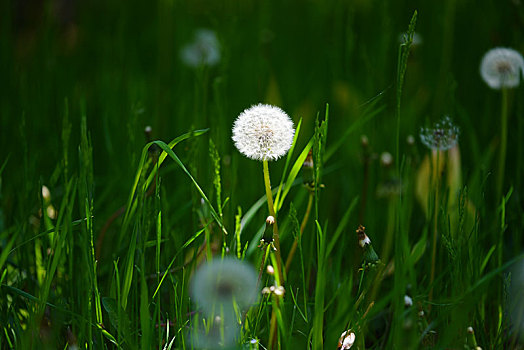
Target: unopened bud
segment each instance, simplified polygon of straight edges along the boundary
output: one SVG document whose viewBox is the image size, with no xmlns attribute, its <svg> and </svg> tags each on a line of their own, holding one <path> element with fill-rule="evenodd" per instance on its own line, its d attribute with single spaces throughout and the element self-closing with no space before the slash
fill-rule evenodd
<svg viewBox="0 0 524 350">
<path fill-rule="evenodd" d="M 50 191 L 47 186 L 43 185 L 41 191 L 42 189 L 42 197 L 45 203 L 49 202 L 51 198 L 51 194 Z"/>
<path fill-rule="evenodd" d="M 382 166 L 387 167 L 391 166 L 393 162 L 393 158 L 391 154 L 388 152 L 383 152 L 380 157 L 380 162 Z"/>
<path fill-rule="evenodd" d="M 365 135 L 361 135 L 361 139 L 360 139 L 362 147 L 367 148 L 369 144 L 369 141 L 367 136 Z"/>
<path fill-rule="evenodd" d="M 285 290 L 283 286 L 279 286 L 274 289 L 274 294 L 278 296 L 283 296 L 285 292 Z"/>
</svg>

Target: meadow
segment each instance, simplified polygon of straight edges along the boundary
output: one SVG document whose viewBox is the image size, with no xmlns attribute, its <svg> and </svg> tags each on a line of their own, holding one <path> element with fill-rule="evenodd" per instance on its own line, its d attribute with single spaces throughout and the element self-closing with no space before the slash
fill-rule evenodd
<svg viewBox="0 0 524 350">
<path fill-rule="evenodd" d="M 0 349 L 523 349 L 524 341 L 524 82 L 508 85 L 483 79 L 480 66 L 486 52 L 502 46 L 524 54 L 524 4 L 519 0 L 367 1 L 162 0 L 147 2 L 41 0 L 30 2 L 5 0 L 0 7 Z M 241 115 L 257 104 L 276 106 L 294 122 L 290 131 L 283 116 L 274 131 L 288 137 L 285 149 L 271 148 L 271 156 L 245 150 L 246 144 L 262 142 L 235 128 Z M 524 63 L 516 68 L 516 80 L 524 79 Z"/>
</svg>

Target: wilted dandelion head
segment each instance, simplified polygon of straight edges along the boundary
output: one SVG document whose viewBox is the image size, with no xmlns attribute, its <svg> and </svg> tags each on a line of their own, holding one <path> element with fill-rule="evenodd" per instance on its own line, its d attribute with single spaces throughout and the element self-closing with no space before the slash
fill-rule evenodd
<svg viewBox="0 0 524 350">
<path fill-rule="evenodd" d="M 283 110 L 275 106 L 264 104 L 258 104 L 243 111 L 234 122 L 232 138 L 238 150 L 243 154 L 249 158 L 260 161 L 269 160 L 275 160 L 286 154 L 292 145 L 295 130 L 291 119 Z"/>
<path fill-rule="evenodd" d="M 232 258 L 225 258 L 222 260 L 217 259 L 200 267 L 195 273 L 191 282 L 190 291 L 191 295 L 194 299 L 202 308 L 205 313 L 209 315 L 218 310 L 218 306 L 231 311 L 234 302 L 241 309 L 245 308 L 252 304 L 257 299 L 257 275 L 253 268 L 248 264 L 242 261 Z"/>
<path fill-rule="evenodd" d="M 350 329 L 351 330 L 345 331 L 340 336 L 337 349 L 343 350 L 347 350 L 351 348 L 356 340 L 356 336 L 354 332 Z"/>
<path fill-rule="evenodd" d="M 453 124 L 452 120 L 446 115 L 442 120 L 438 122 L 431 128 L 421 128 L 420 132 L 420 136 L 422 143 L 432 150 L 437 150 L 444 151 L 454 147 L 457 143 L 460 130 L 457 126 Z"/>
<path fill-rule="evenodd" d="M 213 66 L 219 63 L 221 56 L 219 43 L 215 33 L 211 30 L 207 29 L 200 29 L 196 31 L 192 42 L 183 47 L 180 53 L 181 60 L 188 66 L 193 67 L 198 67 L 202 65 Z"/>
<path fill-rule="evenodd" d="M 519 85 L 521 75 L 524 74 L 524 59 L 520 53 L 510 48 L 494 48 L 489 51 L 483 56 L 480 67 L 481 76 L 488 86 L 494 89 L 509 88 L 517 87 Z"/>
</svg>

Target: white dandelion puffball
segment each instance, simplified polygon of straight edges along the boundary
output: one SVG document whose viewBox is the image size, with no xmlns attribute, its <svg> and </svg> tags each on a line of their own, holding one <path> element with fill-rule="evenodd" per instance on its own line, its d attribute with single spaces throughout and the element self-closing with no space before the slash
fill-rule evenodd
<svg viewBox="0 0 524 350">
<path fill-rule="evenodd" d="M 431 128 L 421 128 L 420 132 L 420 136 L 422 143 L 432 150 L 437 150 L 444 151 L 448 150 L 452 148 L 456 145 L 458 141 L 458 137 L 460 133 L 460 129 L 454 124 L 450 117 L 445 116 L 442 120 L 438 122 Z"/>
<path fill-rule="evenodd" d="M 215 259 L 210 263 L 204 264 L 196 271 L 191 281 L 190 292 L 195 301 L 200 305 L 205 313 L 210 315 L 214 312 L 218 312 L 221 307 L 228 310 L 232 310 L 235 302 L 240 309 L 246 308 L 256 301 L 258 295 L 257 286 L 257 274 L 253 268 L 247 263 L 233 258 L 224 258 L 223 260 Z"/>
<path fill-rule="evenodd" d="M 271 160 L 275 160 L 286 154 L 290 148 L 292 144 L 295 132 L 292 120 L 283 110 L 275 106 L 264 104 L 258 104 L 243 111 L 234 122 L 232 138 L 238 150 L 243 154 L 249 158 L 260 161 Z"/>
<path fill-rule="evenodd" d="M 207 29 L 198 29 L 195 34 L 193 41 L 182 48 L 180 55 L 182 60 L 187 66 L 195 68 L 202 65 L 207 66 L 213 66 L 219 63 L 221 56 L 220 49 L 220 45 L 215 33 L 211 30 Z"/>
<path fill-rule="evenodd" d="M 481 76 L 488 86 L 494 89 L 509 88 L 517 87 L 520 83 L 521 74 L 524 74 L 524 59 L 520 53 L 510 48 L 494 48 L 486 53 L 482 59 L 480 67 Z"/>
</svg>

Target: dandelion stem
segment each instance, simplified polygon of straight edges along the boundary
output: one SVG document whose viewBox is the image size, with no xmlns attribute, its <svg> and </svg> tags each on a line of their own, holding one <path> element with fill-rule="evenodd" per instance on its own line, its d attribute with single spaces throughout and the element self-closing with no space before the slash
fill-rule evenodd
<svg viewBox="0 0 524 350">
<path fill-rule="evenodd" d="M 307 207 L 302 221 L 300 227 L 300 237 L 303 233 L 311 212 L 313 202 L 314 192 L 310 191 Z M 292 261 L 297 248 L 298 244 L 299 237 L 296 237 L 288 256 L 286 260 L 285 266 L 286 276 L 289 271 L 291 264 Z"/>
<path fill-rule="evenodd" d="M 268 161 L 264 159 L 263 164 L 264 178 L 268 207 L 270 215 L 275 218 L 275 222 L 273 226 L 273 237 L 276 250 L 275 254 L 277 262 L 277 279 L 280 283 L 284 283 L 284 277 L 282 273 L 282 268 L 280 248 L 279 235 L 276 214 L 275 212 L 269 174 Z"/>
<path fill-rule="evenodd" d="M 495 201 L 498 202 L 501 198 L 503 189 L 505 168 L 506 157 L 507 141 L 507 134 L 508 112 L 508 91 L 506 88 L 502 88 L 501 119 L 501 135 L 499 153 L 499 158 L 497 182 L 497 189 Z"/>
<path fill-rule="evenodd" d="M 435 176 L 433 181 L 435 185 L 434 215 L 433 216 L 434 226 L 432 244 L 432 257 L 431 262 L 430 285 L 430 289 L 428 297 L 428 301 L 430 302 L 432 301 L 433 288 L 433 284 L 435 276 L 436 258 L 436 250 L 438 230 L 438 209 L 439 205 L 440 175 L 440 151 L 441 150 L 437 149 L 436 154 L 436 171 L 434 172 Z M 431 308 L 431 303 L 427 305 Z"/>
<path fill-rule="evenodd" d="M 263 165 L 264 179 L 267 199 L 268 207 L 270 215 L 274 217 L 275 221 L 273 225 L 273 239 L 276 250 L 275 254 L 277 263 L 277 270 L 275 276 L 277 285 L 283 285 L 284 280 L 284 276 L 282 273 L 282 268 L 280 248 L 279 235 L 276 215 L 272 195 L 269 173 L 268 162 L 267 160 L 263 160 Z M 278 302 L 276 302 L 273 307 L 270 325 L 270 336 L 268 345 L 269 349 L 274 349 L 278 329 L 277 320 L 277 314 L 279 306 Z"/>
</svg>

